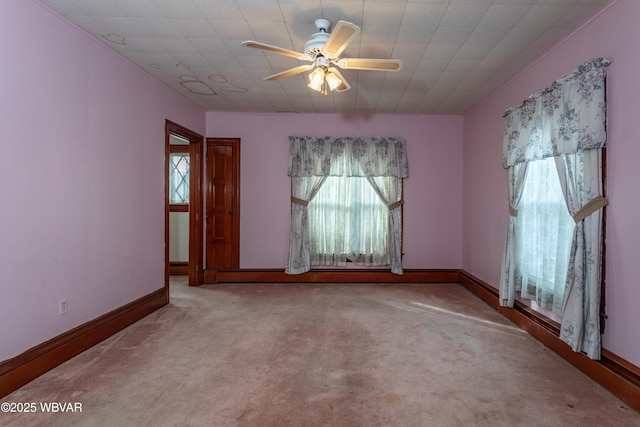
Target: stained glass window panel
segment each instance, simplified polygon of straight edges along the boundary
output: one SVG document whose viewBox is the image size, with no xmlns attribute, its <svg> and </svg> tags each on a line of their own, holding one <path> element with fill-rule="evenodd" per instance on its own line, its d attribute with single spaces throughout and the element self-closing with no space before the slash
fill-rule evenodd
<svg viewBox="0 0 640 427">
<path fill-rule="evenodd" d="M 189 179 L 190 159 L 188 153 L 170 153 L 170 180 L 170 187 L 169 191 L 171 204 L 189 204 Z"/>
</svg>

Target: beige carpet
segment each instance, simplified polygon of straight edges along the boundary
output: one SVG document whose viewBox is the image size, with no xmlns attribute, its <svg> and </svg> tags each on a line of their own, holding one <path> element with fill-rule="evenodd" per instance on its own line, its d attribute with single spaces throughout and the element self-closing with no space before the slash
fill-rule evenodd
<svg viewBox="0 0 640 427">
<path fill-rule="evenodd" d="M 394 284 L 217 285 L 189 289 L 180 278 L 172 280 L 171 304 L 4 398 L 2 402 L 36 403 L 38 412 L 25 414 L 0 413 L 1 426 L 447 426 L 640 426 L 640 415 L 505 319 L 459 284 L 398 285 Z M 65 409 L 81 407 L 82 412 L 43 412 L 40 404 L 60 401 Z"/>
</svg>

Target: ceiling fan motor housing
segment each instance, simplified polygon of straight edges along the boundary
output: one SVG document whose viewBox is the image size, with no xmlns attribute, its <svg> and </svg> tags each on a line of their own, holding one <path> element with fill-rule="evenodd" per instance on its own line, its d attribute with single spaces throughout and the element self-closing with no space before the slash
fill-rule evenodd
<svg viewBox="0 0 640 427">
<path fill-rule="evenodd" d="M 330 33 L 324 32 L 314 33 L 310 40 L 305 43 L 304 48 L 304 53 L 310 57 L 315 58 L 322 55 L 322 51 L 321 50 L 330 36 Z"/>
<path fill-rule="evenodd" d="M 315 59 L 316 58 L 323 55 L 322 49 L 326 43 L 330 36 L 329 30 L 331 29 L 331 22 L 326 19 L 321 18 L 315 20 L 314 23 L 319 32 L 313 34 L 310 40 L 305 43 L 304 49 L 304 53 L 310 57 Z"/>
</svg>

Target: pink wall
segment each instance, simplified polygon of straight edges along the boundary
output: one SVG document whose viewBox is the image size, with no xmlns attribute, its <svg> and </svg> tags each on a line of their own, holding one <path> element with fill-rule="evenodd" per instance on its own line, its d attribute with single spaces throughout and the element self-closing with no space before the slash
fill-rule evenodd
<svg viewBox="0 0 640 427">
<path fill-rule="evenodd" d="M 36 2 L 20 0 L 2 0 L 0 4 L 0 40 L 3 62 L 0 72 L 0 116 L 2 120 L 2 164 L 0 174 L 0 360 L 6 359 L 162 287 L 164 282 L 164 121 L 168 118 L 204 135 L 205 113 L 184 99 Z M 68 299 L 68 314 L 58 316 L 58 300 Z"/>
<path fill-rule="evenodd" d="M 506 175 L 501 166 L 503 111 L 591 57 L 604 56 L 613 61 L 609 69 L 609 119 L 608 182 L 607 299 L 609 319 L 604 339 L 605 348 L 640 366 L 640 346 L 635 325 L 640 324 L 640 292 L 636 290 L 634 268 L 640 229 L 634 225 L 640 203 L 634 196 L 640 172 L 632 163 L 640 154 L 637 138 L 635 101 L 640 98 L 640 59 L 634 44 L 640 37 L 640 1 L 616 0 L 608 9 L 464 116 L 416 116 L 384 115 L 368 116 L 205 113 L 38 3 L 19 0 L 0 1 L 0 38 L 4 63 L 0 70 L 0 116 L 3 120 L 0 227 L 0 361 L 8 358 L 162 287 L 164 260 L 164 119 L 169 119 L 206 136 L 241 137 L 241 268 L 281 268 L 286 264 L 289 220 L 289 178 L 286 174 L 289 135 L 373 135 L 405 137 L 408 144 L 411 177 L 405 181 L 405 221 L 404 264 L 406 268 L 462 268 L 497 286 L 506 224 Z M 58 300 L 68 298 L 69 314 L 58 316 Z"/>
<path fill-rule="evenodd" d="M 240 268 L 283 268 L 287 262 L 290 215 L 290 179 L 287 175 L 289 135 L 334 136 L 386 136 L 403 137 L 407 142 L 410 176 L 405 182 L 404 232 L 404 254 L 403 265 L 407 268 L 459 268 L 462 261 L 462 172 L 460 166 L 462 158 L 462 116 L 414 116 L 392 115 L 357 116 L 298 114 L 249 114 L 208 112 L 206 136 L 213 137 L 241 137 L 241 231 Z"/>
<path fill-rule="evenodd" d="M 606 9 L 471 111 L 464 116 L 464 237 L 463 268 L 493 285 L 498 286 L 501 259 L 507 220 L 506 197 L 506 173 L 501 167 L 503 112 L 562 75 L 572 71 L 580 64 L 595 57 L 606 57 L 613 62 L 608 68 L 608 177 L 607 192 L 610 202 L 607 212 L 607 236 L 606 295 L 608 319 L 603 340 L 604 347 L 636 365 L 640 365 L 640 341 L 636 327 L 640 322 L 640 294 L 637 284 L 637 263 L 640 228 L 637 224 L 640 200 L 636 197 L 640 174 L 637 162 L 640 157 L 640 145 L 638 141 L 638 112 L 637 103 L 640 98 L 640 55 L 638 55 L 637 42 L 640 38 L 640 3 L 636 0 L 619 0 L 611 3 Z"/>
</svg>

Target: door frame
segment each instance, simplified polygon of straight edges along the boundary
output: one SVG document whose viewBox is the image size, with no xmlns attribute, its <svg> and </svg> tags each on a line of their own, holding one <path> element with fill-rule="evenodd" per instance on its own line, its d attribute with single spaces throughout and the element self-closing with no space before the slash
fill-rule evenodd
<svg viewBox="0 0 640 427">
<path fill-rule="evenodd" d="M 189 180 L 190 189 L 189 200 L 189 249 L 188 280 L 189 286 L 200 286 L 203 282 L 203 226 L 202 203 L 202 164 L 203 136 L 166 119 L 165 124 L 165 289 L 169 298 L 169 214 L 170 210 L 169 195 L 169 168 L 170 146 L 170 135 L 173 134 L 189 140 L 190 167 L 189 171 L 190 175 Z"/>
<path fill-rule="evenodd" d="M 207 156 L 209 146 L 231 146 L 233 151 L 232 177 L 233 181 L 232 197 L 233 201 L 232 209 L 233 213 L 232 218 L 231 232 L 232 246 L 232 264 L 234 269 L 239 269 L 240 237 L 240 142 L 241 138 L 227 138 L 207 137 L 205 143 L 204 152 Z M 210 266 L 206 265 L 204 271 L 204 283 L 217 283 L 217 269 Z M 206 193 L 205 197 L 209 197 L 209 188 L 211 184 L 209 175 L 204 177 L 205 184 L 204 185 Z M 205 164 L 208 165 L 209 159 L 205 157 Z M 207 246 L 206 251 L 212 250 Z"/>
</svg>

